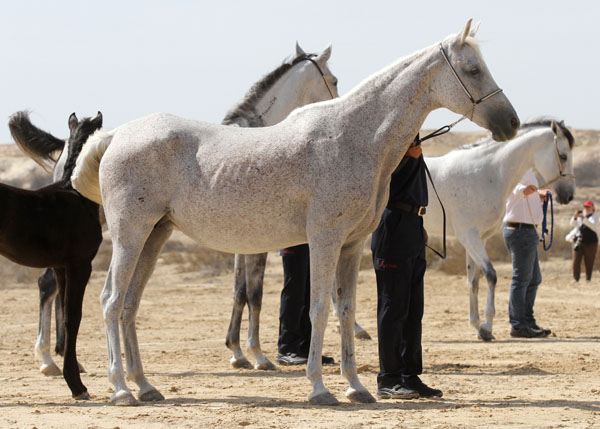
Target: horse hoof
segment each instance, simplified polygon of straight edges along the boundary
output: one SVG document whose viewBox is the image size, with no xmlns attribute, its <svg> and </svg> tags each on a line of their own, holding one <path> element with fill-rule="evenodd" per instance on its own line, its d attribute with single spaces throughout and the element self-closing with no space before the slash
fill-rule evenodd
<svg viewBox="0 0 600 429">
<path fill-rule="evenodd" d="M 252 369 L 253 367 L 249 361 L 245 358 L 238 359 L 232 358 L 230 361 L 230 363 L 233 368 L 242 369 Z"/>
<path fill-rule="evenodd" d="M 346 392 L 346 396 L 352 403 L 375 403 L 376 399 L 366 390 L 356 390 L 351 388 Z"/>
<path fill-rule="evenodd" d="M 323 405 L 332 406 L 339 405 L 339 402 L 330 392 L 326 391 L 325 392 L 318 394 L 314 396 L 309 396 L 309 403 L 313 405 Z"/>
<path fill-rule="evenodd" d="M 481 328 L 479 328 L 478 331 L 478 338 L 481 340 L 485 342 L 489 342 L 493 340 L 495 340 L 495 338 L 491 332 L 485 329 Z"/>
<path fill-rule="evenodd" d="M 136 406 L 140 404 L 138 402 L 132 394 L 132 393 L 126 390 L 124 390 L 119 392 L 115 392 L 111 397 L 109 403 L 110 405 L 119 406 Z"/>
<path fill-rule="evenodd" d="M 46 376 L 59 376 L 62 374 L 61 371 L 55 363 L 51 363 L 53 364 L 45 364 L 41 365 L 40 370 L 40 372 Z"/>
<path fill-rule="evenodd" d="M 74 394 L 73 398 L 76 400 L 90 400 L 91 398 L 88 392 L 86 391 L 85 391 L 80 394 L 75 396 Z"/>
<path fill-rule="evenodd" d="M 362 330 L 355 333 L 355 337 L 356 339 L 367 340 L 371 340 L 372 338 L 366 330 Z"/>
<path fill-rule="evenodd" d="M 161 401 L 165 399 L 163 395 L 158 391 L 158 390 L 154 389 L 139 395 L 139 400 L 145 402 L 157 401 Z"/>
<path fill-rule="evenodd" d="M 254 367 L 255 370 L 269 371 L 273 371 L 277 369 L 277 368 L 273 363 L 268 360 L 264 362 L 260 363 L 256 363 Z"/>
</svg>

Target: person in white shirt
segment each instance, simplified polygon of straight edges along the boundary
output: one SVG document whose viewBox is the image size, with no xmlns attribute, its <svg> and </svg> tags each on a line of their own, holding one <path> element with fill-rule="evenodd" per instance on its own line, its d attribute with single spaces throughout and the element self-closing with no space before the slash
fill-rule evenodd
<svg viewBox="0 0 600 429">
<path fill-rule="evenodd" d="M 538 249 L 539 239 L 536 228 L 543 220 L 542 202 L 546 199 L 550 191 L 546 189 L 538 189 L 538 182 L 532 169 L 529 169 L 514 188 L 506 202 L 506 213 L 503 220 L 503 237 L 507 247 L 510 252 L 513 266 L 513 272 L 510 290 L 509 307 L 509 320 L 512 327 L 510 334 L 512 337 L 529 338 L 547 337 L 552 331 L 540 328 L 537 324 L 533 314 L 533 309 L 538 287 L 542 279 L 538 256 Z"/>
<path fill-rule="evenodd" d="M 583 258 L 586 274 L 586 279 L 589 283 L 591 279 L 595 256 L 598 245 L 598 234 L 599 222 L 598 217 L 595 213 L 594 203 L 588 199 L 584 204 L 583 210 L 577 210 L 570 221 L 570 225 L 575 227 L 569 234 L 574 243 L 573 250 L 573 276 L 576 282 L 580 280 L 581 263 Z"/>
</svg>

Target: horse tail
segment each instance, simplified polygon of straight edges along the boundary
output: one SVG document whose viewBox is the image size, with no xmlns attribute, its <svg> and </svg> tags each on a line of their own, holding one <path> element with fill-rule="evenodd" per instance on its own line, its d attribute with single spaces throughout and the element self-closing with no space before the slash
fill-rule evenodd
<svg viewBox="0 0 600 429">
<path fill-rule="evenodd" d="M 98 131 L 91 136 L 85 144 L 77 160 L 71 179 L 73 187 L 83 196 L 101 205 L 102 203 L 99 181 L 99 169 L 101 160 L 104 154 L 111 142 L 114 134 L 114 130 L 111 132 L 106 132 Z"/>
<path fill-rule="evenodd" d="M 56 152 L 64 149 L 65 141 L 54 136 L 38 128 L 31 123 L 28 112 L 24 111 L 19 111 L 10 116 L 8 124 L 12 137 L 19 148 L 28 156 L 48 172 L 52 172 L 57 159 Z"/>
</svg>

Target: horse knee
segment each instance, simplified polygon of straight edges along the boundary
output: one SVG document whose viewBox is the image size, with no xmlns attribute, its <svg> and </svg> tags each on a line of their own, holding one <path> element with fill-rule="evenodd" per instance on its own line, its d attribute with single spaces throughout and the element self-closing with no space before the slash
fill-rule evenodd
<svg viewBox="0 0 600 429">
<path fill-rule="evenodd" d="M 486 266 L 485 274 L 488 285 L 495 286 L 497 283 L 497 274 L 494 268 L 493 268 L 490 263 L 487 268 Z"/>
</svg>

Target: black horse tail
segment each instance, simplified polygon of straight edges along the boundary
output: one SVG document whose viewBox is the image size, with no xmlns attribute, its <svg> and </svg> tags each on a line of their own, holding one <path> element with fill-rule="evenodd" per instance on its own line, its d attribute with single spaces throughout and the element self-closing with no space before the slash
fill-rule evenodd
<svg viewBox="0 0 600 429">
<path fill-rule="evenodd" d="M 10 116 L 8 124 L 12 137 L 19 148 L 28 156 L 48 172 L 52 172 L 57 159 L 57 152 L 64 149 L 65 141 L 54 136 L 38 128 L 30 122 L 28 111 L 19 111 Z"/>
</svg>

